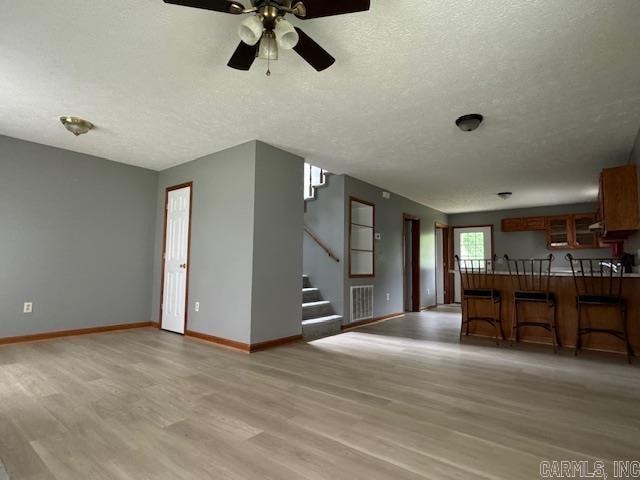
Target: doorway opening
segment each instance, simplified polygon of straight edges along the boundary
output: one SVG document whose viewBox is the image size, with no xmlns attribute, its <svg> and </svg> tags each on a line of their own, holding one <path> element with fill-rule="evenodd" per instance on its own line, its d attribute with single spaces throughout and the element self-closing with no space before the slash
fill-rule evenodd
<svg viewBox="0 0 640 480">
<path fill-rule="evenodd" d="M 163 256 L 161 286 L 160 328 L 169 331 L 180 334 L 184 334 L 186 330 L 189 287 L 189 267 L 191 228 L 192 194 L 192 182 L 167 188 L 165 194 L 165 210 Z"/>
<path fill-rule="evenodd" d="M 491 259 L 493 255 L 493 225 L 482 225 L 484 226 L 460 227 L 453 228 L 454 255 L 458 255 L 461 260 L 480 260 Z M 455 278 L 455 303 L 461 303 L 462 294 L 461 287 L 461 278 L 456 264 L 455 267 L 456 271 Z"/>
<path fill-rule="evenodd" d="M 404 310 L 407 312 L 419 312 L 421 308 L 420 287 L 420 218 L 403 213 L 403 273 L 404 295 Z"/>
<path fill-rule="evenodd" d="M 450 273 L 451 269 L 450 259 L 451 253 L 450 229 L 448 225 L 436 223 L 435 228 L 436 237 L 435 240 L 435 245 L 436 295 L 436 305 L 444 305 L 453 303 L 453 274 Z"/>
</svg>

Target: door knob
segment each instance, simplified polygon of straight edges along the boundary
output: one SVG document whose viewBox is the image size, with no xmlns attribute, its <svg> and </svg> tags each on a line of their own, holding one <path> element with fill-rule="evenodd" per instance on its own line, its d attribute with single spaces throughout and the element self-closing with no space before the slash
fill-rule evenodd
<svg viewBox="0 0 640 480">
<path fill-rule="evenodd" d="M 186 269 L 187 264 L 185 262 L 184 264 L 180 264 L 180 268 Z"/>
</svg>

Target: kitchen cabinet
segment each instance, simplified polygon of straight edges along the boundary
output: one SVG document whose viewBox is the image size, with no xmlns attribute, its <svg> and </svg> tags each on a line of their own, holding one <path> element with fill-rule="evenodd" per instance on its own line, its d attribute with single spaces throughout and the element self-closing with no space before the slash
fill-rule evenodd
<svg viewBox="0 0 640 480">
<path fill-rule="evenodd" d="M 571 223 L 573 232 L 572 233 L 573 244 L 572 248 L 577 249 L 590 249 L 599 248 L 600 244 L 600 239 L 598 233 L 590 230 L 590 226 L 596 221 L 597 215 L 595 214 L 581 214 L 577 215 L 572 215 Z"/>
<path fill-rule="evenodd" d="M 624 240 L 640 228 L 640 218 L 638 194 L 638 171 L 635 165 L 624 166 L 604 169 L 600 176 L 599 201 L 598 223 L 603 241 L 615 241 Z"/>
<path fill-rule="evenodd" d="M 546 228 L 547 248 L 552 249 L 567 249 L 571 248 L 571 215 L 559 215 L 559 216 L 546 217 Z"/>
<path fill-rule="evenodd" d="M 546 227 L 547 249 L 560 249 L 564 250 L 573 249 L 590 249 L 599 248 L 600 241 L 599 236 L 596 232 L 590 230 L 590 226 L 596 221 L 596 214 L 590 213 L 583 214 L 572 214 L 546 217 Z"/>
<path fill-rule="evenodd" d="M 539 216 L 537 217 L 507 218 L 501 220 L 501 230 L 504 232 L 512 232 L 535 231 L 544 231 L 546 228 L 545 216 Z"/>
</svg>

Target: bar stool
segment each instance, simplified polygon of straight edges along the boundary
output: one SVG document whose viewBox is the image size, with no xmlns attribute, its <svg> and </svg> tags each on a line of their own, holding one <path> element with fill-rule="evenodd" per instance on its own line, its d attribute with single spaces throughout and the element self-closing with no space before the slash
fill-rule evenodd
<svg viewBox="0 0 640 480">
<path fill-rule="evenodd" d="M 496 256 L 495 255 L 490 259 L 471 260 L 467 259 L 460 259 L 458 255 L 454 255 L 461 276 L 462 296 L 464 302 L 466 315 L 462 314 L 462 319 L 460 335 L 461 342 L 464 329 L 466 337 L 469 335 L 469 326 L 471 322 L 480 321 L 488 323 L 494 327 L 496 331 L 496 344 L 500 345 L 500 337 L 503 341 L 505 338 L 502 321 L 501 294 L 494 287 L 495 273 L 494 268 Z M 470 300 L 491 302 L 493 315 L 489 316 L 472 316 L 470 310 Z"/>
<path fill-rule="evenodd" d="M 553 255 L 549 254 L 548 258 L 528 259 L 510 259 L 508 255 L 504 256 L 515 290 L 513 295 L 514 307 L 512 322 L 512 336 L 516 336 L 514 341 L 519 342 L 520 327 L 540 327 L 550 332 L 554 353 L 557 353 L 557 347 L 562 347 L 558 330 L 556 301 L 554 293 L 550 292 L 551 265 L 554 259 Z M 545 303 L 548 308 L 548 316 L 541 318 L 533 318 L 521 320 L 518 306 L 522 303 Z"/>
<path fill-rule="evenodd" d="M 567 254 L 566 258 L 570 262 L 575 285 L 578 316 L 576 345 L 574 353 L 576 356 L 582 345 L 582 336 L 587 334 L 596 333 L 608 334 L 617 338 L 625 343 L 628 362 L 631 363 L 634 354 L 629 340 L 625 301 L 622 295 L 622 281 L 624 270 L 621 262 L 618 258 L 580 259 L 575 259 L 571 254 Z M 583 311 L 587 308 L 593 306 L 615 308 L 620 313 L 621 329 L 594 328 L 589 326 L 584 326 Z"/>
</svg>

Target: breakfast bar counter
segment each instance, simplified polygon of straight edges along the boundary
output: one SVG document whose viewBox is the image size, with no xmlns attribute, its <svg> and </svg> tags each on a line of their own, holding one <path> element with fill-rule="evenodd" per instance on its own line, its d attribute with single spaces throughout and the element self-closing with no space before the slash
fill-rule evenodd
<svg viewBox="0 0 640 480">
<path fill-rule="evenodd" d="M 577 335 L 577 321 L 576 292 L 574 279 L 570 271 L 553 271 L 550 276 L 550 292 L 554 294 L 556 300 L 559 337 L 563 347 L 575 347 Z M 640 274 L 626 274 L 622 280 L 622 296 L 626 302 L 628 333 L 634 352 L 640 353 Z M 512 323 L 514 312 L 514 302 L 513 297 L 516 287 L 512 278 L 508 273 L 496 271 L 494 275 L 494 289 L 500 293 L 502 300 L 502 316 L 506 339 L 512 339 Z M 583 309 L 583 325 L 597 328 L 622 329 L 619 311 L 616 307 L 598 307 Z M 625 353 L 625 343 L 612 336 L 600 333 L 591 333 L 582 337 L 582 349 L 609 351 Z M 551 344 L 551 335 L 541 327 L 520 327 L 520 341 L 526 342 Z M 538 318 L 548 315 L 549 309 L 545 303 L 519 303 L 519 317 Z M 475 321 L 468 326 L 470 335 L 495 337 L 496 331 L 492 326 L 484 322 Z M 490 302 L 469 299 L 469 308 L 474 317 L 492 313 Z M 465 303 L 463 302 L 463 315 L 467 315 Z"/>
</svg>

